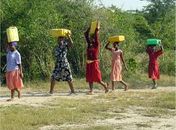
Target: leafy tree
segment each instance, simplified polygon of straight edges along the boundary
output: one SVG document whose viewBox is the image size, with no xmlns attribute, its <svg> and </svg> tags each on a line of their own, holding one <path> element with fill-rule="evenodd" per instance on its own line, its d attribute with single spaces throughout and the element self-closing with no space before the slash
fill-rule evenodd
<svg viewBox="0 0 176 130">
<path fill-rule="evenodd" d="M 159 20 L 160 21 L 162 21 L 163 20 L 165 15 L 173 9 L 175 8 L 175 0 L 144 0 L 149 2 L 149 3 L 144 9 L 144 15 L 150 24 L 155 22 Z"/>
<path fill-rule="evenodd" d="M 151 3 L 141 11 L 135 13 L 123 11 L 114 6 L 107 8 L 103 6 L 94 6 L 94 0 L 58 0 L 34 0 L 1 0 L 0 3 L 1 33 L 0 37 L 1 43 L 1 70 L 5 64 L 5 46 L 7 42 L 6 33 L 6 29 L 10 26 L 18 26 L 20 40 L 18 48 L 22 55 L 23 66 L 26 80 L 43 79 L 49 79 L 52 70 L 54 66 L 53 49 L 56 44 L 56 39 L 51 37 L 49 31 L 54 28 L 66 28 L 71 30 L 74 43 L 74 47 L 69 51 L 68 56 L 74 76 L 84 77 L 86 56 L 86 45 L 83 33 L 93 20 L 100 20 L 101 24 L 100 33 L 101 48 L 100 53 L 100 63 L 104 77 L 109 77 L 111 61 L 111 56 L 109 52 L 104 49 L 106 43 L 109 36 L 118 35 L 125 35 L 126 39 L 121 45 L 124 52 L 125 58 L 129 66 L 129 70 L 133 73 L 135 72 L 142 73 L 146 72 L 147 56 L 145 53 L 145 43 L 147 38 L 156 37 L 162 39 L 164 46 L 167 51 L 164 59 L 161 60 L 162 67 L 161 68 L 164 73 L 173 74 L 171 71 L 174 65 L 173 61 L 168 58 L 174 53 L 170 50 L 174 47 L 175 31 L 174 29 L 175 25 L 175 9 L 174 0 L 147 0 Z"/>
</svg>

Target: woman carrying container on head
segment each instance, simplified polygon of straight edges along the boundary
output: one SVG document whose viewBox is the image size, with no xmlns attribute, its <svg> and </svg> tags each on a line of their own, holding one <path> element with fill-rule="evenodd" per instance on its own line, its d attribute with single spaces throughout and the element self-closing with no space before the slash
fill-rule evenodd
<svg viewBox="0 0 176 130">
<path fill-rule="evenodd" d="M 113 48 L 110 48 L 109 46 L 110 42 L 108 42 L 105 47 L 107 50 L 111 51 L 112 55 L 111 75 L 110 78 L 112 82 L 112 88 L 113 92 L 115 89 L 114 85 L 115 81 L 117 81 L 121 83 L 125 86 L 125 90 L 124 88 L 125 92 L 128 88 L 127 84 L 122 79 L 122 63 L 124 64 L 126 71 L 127 69 L 127 67 L 123 57 L 123 53 L 121 49 L 119 49 L 119 42 L 114 42 L 113 44 Z"/>
<path fill-rule="evenodd" d="M 100 46 L 99 35 L 99 24 L 97 21 L 96 30 L 95 28 L 95 33 L 91 35 L 89 35 L 90 30 L 90 26 L 84 34 L 86 39 L 87 45 L 87 53 L 86 70 L 86 82 L 90 83 L 89 84 L 90 92 L 89 90 L 88 94 L 93 94 L 93 83 L 96 82 L 103 86 L 105 90 L 105 93 L 109 92 L 108 91 L 107 84 L 102 81 L 101 70 L 100 72 L 99 64 L 99 60 L 98 58 Z"/>
<path fill-rule="evenodd" d="M 156 44 L 152 44 L 154 45 L 147 45 L 146 53 L 147 52 L 149 56 L 148 74 L 149 78 L 151 78 L 153 82 L 153 86 L 152 89 L 156 89 L 157 88 L 157 84 L 156 79 L 157 81 L 160 77 L 159 68 L 159 64 L 157 60 L 160 55 L 163 54 L 163 47 L 160 43 L 159 45 L 160 49 L 156 49 Z M 151 41 L 150 39 L 149 43 Z"/>
<path fill-rule="evenodd" d="M 67 81 L 69 85 L 71 92 L 70 94 L 75 93 L 74 90 L 72 80 L 73 80 L 71 71 L 69 63 L 67 59 L 67 52 L 70 47 L 72 47 L 73 42 L 69 34 L 67 34 L 67 38 L 62 36 L 58 37 L 58 44 L 55 49 L 55 54 L 56 60 L 55 69 L 54 69 L 52 74 L 51 77 L 50 94 L 53 94 L 54 87 L 55 85 L 55 81 Z"/>
<path fill-rule="evenodd" d="M 16 50 L 17 42 L 9 42 L 7 48 L 8 46 L 7 50 L 8 50 L 7 56 L 7 60 L 6 77 L 6 82 L 8 87 L 11 91 L 11 99 L 6 100 L 8 101 L 12 101 L 14 98 L 14 94 L 16 90 L 18 93 L 18 98 L 22 97 L 21 96 L 21 90 L 23 86 L 23 82 L 22 81 L 23 75 L 21 61 L 21 56 L 17 49 Z"/>
</svg>

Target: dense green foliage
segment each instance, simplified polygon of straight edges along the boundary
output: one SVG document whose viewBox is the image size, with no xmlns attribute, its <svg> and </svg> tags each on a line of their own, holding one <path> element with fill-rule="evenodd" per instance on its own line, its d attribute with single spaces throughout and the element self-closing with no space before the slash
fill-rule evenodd
<svg viewBox="0 0 176 130">
<path fill-rule="evenodd" d="M 143 9 L 143 11 L 134 11 L 136 12 L 123 11 L 114 6 L 108 8 L 96 6 L 93 4 L 94 0 L 21 0 L 1 0 L 0 16 L 1 18 L 1 57 L 5 56 L 5 44 L 7 43 L 6 34 L 6 28 L 13 25 L 19 29 L 19 33 L 20 39 L 18 48 L 22 56 L 22 61 L 26 79 L 31 80 L 36 79 L 44 79 L 49 78 L 50 75 L 54 66 L 53 49 L 56 44 L 56 40 L 49 35 L 49 30 L 53 28 L 67 28 L 72 30 L 72 36 L 74 43 L 74 47 L 69 52 L 68 56 L 74 75 L 83 77 L 85 72 L 86 45 L 83 33 L 89 25 L 92 20 L 100 19 L 101 25 L 100 39 L 102 44 L 101 46 L 100 59 L 103 76 L 109 76 L 111 60 L 109 52 L 104 49 L 108 37 L 112 35 L 122 34 L 126 36 L 126 41 L 121 45 L 129 70 L 126 75 L 133 73 L 145 73 L 147 69 L 148 56 L 145 52 L 145 45 L 146 39 L 155 37 L 161 39 L 165 48 L 165 52 L 164 56 L 160 58 L 161 64 L 161 71 L 166 74 L 174 75 L 174 62 L 175 26 L 175 18 L 174 14 L 175 9 L 174 0 L 151 0 L 148 6 Z M 5 63 L 5 60 L 1 60 L 1 69 Z"/>
</svg>

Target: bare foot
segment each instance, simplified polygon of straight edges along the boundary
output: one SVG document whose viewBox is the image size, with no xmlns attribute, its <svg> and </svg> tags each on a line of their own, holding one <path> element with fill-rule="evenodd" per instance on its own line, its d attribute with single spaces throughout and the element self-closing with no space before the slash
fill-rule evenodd
<svg viewBox="0 0 176 130">
<path fill-rule="evenodd" d="M 153 85 L 152 89 L 156 89 L 157 88 L 157 84 Z"/>
<path fill-rule="evenodd" d="M 53 94 L 53 91 L 49 91 L 49 94 Z"/>
<path fill-rule="evenodd" d="M 125 86 L 124 92 L 125 91 L 129 90 L 128 89 L 128 86 Z"/>
<path fill-rule="evenodd" d="M 110 93 L 114 93 L 115 91 L 116 90 L 111 90 Z"/>
<path fill-rule="evenodd" d="M 7 100 L 9 103 L 9 101 L 13 101 L 15 99 L 13 98 Z"/>
<path fill-rule="evenodd" d="M 68 96 L 75 95 L 77 94 L 74 92 L 70 92 L 68 95 Z"/>
<path fill-rule="evenodd" d="M 18 97 L 20 100 L 21 96 L 21 91 L 18 91 Z"/>
<path fill-rule="evenodd" d="M 107 82 L 106 85 L 105 93 L 108 93 L 109 91 L 109 84 Z"/>
<path fill-rule="evenodd" d="M 156 89 L 158 87 L 153 86 L 152 89 Z"/>
<path fill-rule="evenodd" d="M 105 83 L 104 90 L 105 88 L 105 93 L 109 92 L 109 84 L 107 83 Z"/>
<path fill-rule="evenodd" d="M 107 89 L 106 88 L 105 93 L 108 93 L 110 91 Z"/>
<path fill-rule="evenodd" d="M 107 87 L 105 90 L 105 93 L 108 93 L 109 91 L 109 89 Z"/>
<path fill-rule="evenodd" d="M 87 95 L 93 95 L 95 93 L 93 91 L 89 91 L 88 90 Z"/>
<path fill-rule="evenodd" d="M 109 83 L 105 83 L 107 84 L 107 88 L 110 89 L 111 88 Z"/>
</svg>

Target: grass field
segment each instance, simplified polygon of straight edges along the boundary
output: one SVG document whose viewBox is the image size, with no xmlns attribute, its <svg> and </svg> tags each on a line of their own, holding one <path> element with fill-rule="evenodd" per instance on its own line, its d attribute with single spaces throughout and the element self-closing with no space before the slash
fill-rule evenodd
<svg viewBox="0 0 176 130">
<path fill-rule="evenodd" d="M 162 81 L 166 86 L 160 86 L 157 90 L 152 90 L 146 86 L 143 85 L 137 89 L 133 86 L 129 91 L 125 92 L 121 89 L 116 88 L 116 92 L 109 92 L 108 94 L 104 94 L 102 88 L 98 85 L 95 86 L 95 95 L 86 95 L 88 85 L 85 83 L 84 79 L 80 80 L 75 80 L 74 84 L 76 89 L 77 95 L 68 95 L 68 87 L 66 83 L 61 83 L 56 85 L 55 92 L 52 96 L 47 93 L 49 86 L 49 82 L 38 82 L 28 83 L 24 85 L 26 86 L 23 90 L 23 97 L 20 99 L 15 98 L 14 102 L 5 102 L 9 97 L 9 90 L 5 87 L 0 87 L 0 130 L 122 130 L 168 130 L 172 130 L 176 128 L 175 123 L 176 118 L 175 103 L 175 95 L 176 90 L 173 84 L 174 79 L 173 77 L 166 81 Z"/>
</svg>

